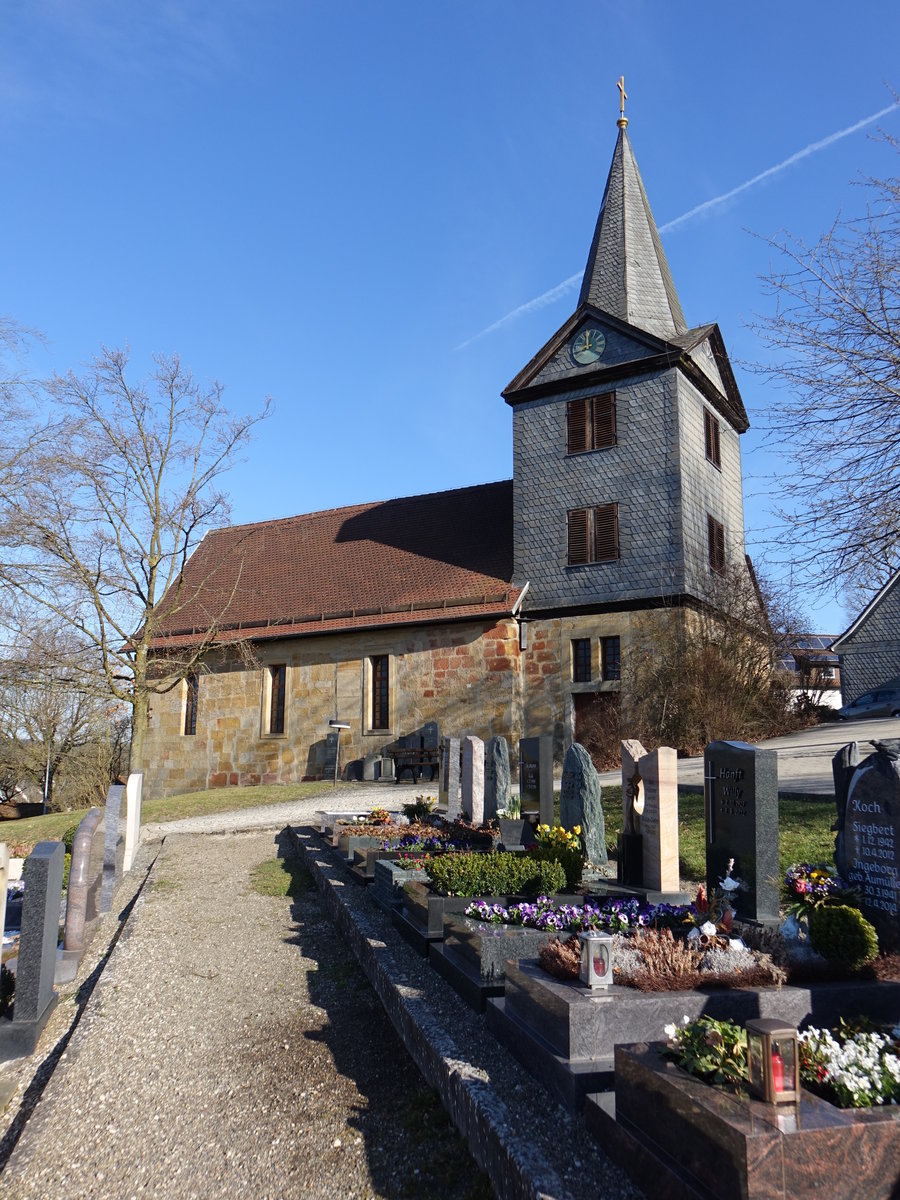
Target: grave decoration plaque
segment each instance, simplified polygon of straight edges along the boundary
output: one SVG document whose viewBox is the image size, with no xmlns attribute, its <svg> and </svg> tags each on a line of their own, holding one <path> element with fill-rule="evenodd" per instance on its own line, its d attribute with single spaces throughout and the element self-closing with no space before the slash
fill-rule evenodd
<svg viewBox="0 0 900 1200">
<path fill-rule="evenodd" d="M 523 816 L 536 814 L 541 824 L 553 825 L 553 765 L 552 756 L 553 738 L 546 736 L 521 739 L 519 743 L 519 768 L 521 812 Z"/>
<path fill-rule="evenodd" d="M 881 947 L 895 951 L 900 948 L 900 846 L 897 839 L 900 818 L 900 743 L 892 740 L 876 744 L 876 751 L 859 763 L 856 743 L 844 748 L 833 760 L 837 809 L 835 861 L 838 872 L 857 892 L 861 911 L 876 929 Z"/>
<path fill-rule="evenodd" d="M 779 918 L 780 874 L 778 851 L 778 808 L 777 755 L 774 750 L 762 750 L 743 742 L 718 741 L 707 746 L 704 755 L 704 791 L 706 826 L 706 871 L 709 896 L 715 895 L 727 873 L 730 859 L 735 859 L 731 877 L 741 880 L 741 888 L 731 898 L 738 919 L 764 923 L 777 923 Z"/>
</svg>

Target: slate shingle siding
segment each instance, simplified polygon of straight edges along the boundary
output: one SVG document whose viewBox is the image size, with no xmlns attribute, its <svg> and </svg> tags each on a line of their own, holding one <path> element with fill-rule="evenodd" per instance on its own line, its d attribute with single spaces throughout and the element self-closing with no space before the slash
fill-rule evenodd
<svg viewBox="0 0 900 1200">
<path fill-rule="evenodd" d="M 845 704 L 851 702 L 863 693 L 900 676 L 900 579 L 892 586 L 851 636 L 844 638 L 839 652 L 842 696 Z"/>
<path fill-rule="evenodd" d="M 566 456 L 566 405 L 569 400 L 590 394 L 597 389 L 583 388 L 517 406 L 514 415 L 514 538 L 515 580 L 532 582 L 525 605 L 530 609 L 648 599 L 685 592 L 702 597 L 708 583 L 707 512 L 725 525 L 727 559 L 740 564 L 744 554 L 740 451 L 737 433 L 721 420 L 721 472 L 706 460 L 703 426 L 703 400 L 697 389 L 675 369 L 621 381 L 616 386 L 617 446 L 576 456 Z M 609 503 L 618 503 L 620 560 L 573 567 L 567 565 L 567 510 Z"/>
</svg>

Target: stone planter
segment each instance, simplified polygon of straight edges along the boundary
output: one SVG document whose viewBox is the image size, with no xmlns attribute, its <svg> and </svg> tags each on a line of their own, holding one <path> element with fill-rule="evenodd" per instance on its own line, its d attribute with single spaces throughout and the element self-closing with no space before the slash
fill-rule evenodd
<svg viewBox="0 0 900 1200">
<path fill-rule="evenodd" d="M 382 908 L 392 911 L 402 907 L 405 885 L 409 883 L 427 883 L 427 877 L 423 869 L 407 869 L 402 862 L 381 858 L 374 863 L 372 897 Z"/>
<path fill-rule="evenodd" d="M 500 925 L 466 917 L 460 912 L 449 911 L 444 914 L 444 947 L 469 965 L 482 979 L 499 981 L 505 977 L 507 960 L 536 956 L 539 948 L 549 940 L 550 932 L 515 925 Z"/>
<path fill-rule="evenodd" d="M 900 1116 L 895 1108 L 844 1111 L 804 1091 L 798 1105 L 771 1106 L 706 1084 L 661 1058 L 661 1045 L 617 1046 L 615 1054 L 615 1118 L 591 1097 L 585 1106 L 586 1123 L 607 1152 L 651 1195 L 732 1200 L 736 1197 L 847 1200 L 887 1200 L 896 1195 L 900 1176 Z"/>
<path fill-rule="evenodd" d="M 500 834 L 500 841 L 505 849 L 515 848 L 532 844 L 534 840 L 534 826 L 530 821 L 524 818 L 517 819 L 513 818 L 498 818 Z"/>
</svg>

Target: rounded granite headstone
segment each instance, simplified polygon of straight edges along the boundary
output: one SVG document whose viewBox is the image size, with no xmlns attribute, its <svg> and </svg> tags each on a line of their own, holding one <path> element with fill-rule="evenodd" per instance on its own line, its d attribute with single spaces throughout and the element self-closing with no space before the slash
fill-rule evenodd
<svg viewBox="0 0 900 1200">
<path fill-rule="evenodd" d="M 606 864 L 607 860 L 605 832 L 605 821 L 602 807 L 600 778 L 588 753 L 582 745 L 574 743 L 566 753 L 563 769 L 560 798 L 560 824 L 569 831 L 577 825 L 581 825 L 587 860 L 594 865 Z"/>
<path fill-rule="evenodd" d="M 900 763 L 885 751 L 880 750 L 865 759 L 854 772 L 849 782 L 843 829 L 843 854 L 837 868 L 858 893 L 861 911 L 875 927 L 882 947 L 893 949 L 900 947 L 900 841 L 897 834 L 900 821 Z"/>
</svg>

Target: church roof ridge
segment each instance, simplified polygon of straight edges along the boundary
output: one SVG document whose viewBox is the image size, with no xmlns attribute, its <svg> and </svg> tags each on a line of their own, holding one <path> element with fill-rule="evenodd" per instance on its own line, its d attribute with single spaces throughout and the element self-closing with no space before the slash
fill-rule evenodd
<svg viewBox="0 0 900 1200">
<path fill-rule="evenodd" d="M 589 303 L 635 326 L 664 338 L 685 334 L 688 328 L 627 131 L 627 119 L 619 118 L 619 131 L 590 249 L 579 298 L 579 305 Z"/>
<path fill-rule="evenodd" d="M 281 517 L 265 518 L 260 520 L 216 527 L 208 531 L 205 536 L 252 530 L 263 526 L 267 527 L 295 522 L 302 522 L 339 514 L 351 515 L 363 512 L 379 506 L 451 495 L 483 489 L 512 485 L 512 479 L 504 479 L 475 484 L 465 485 L 461 487 L 401 496 L 386 497 L 374 500 L 299 513 Z"/>
</svg>

